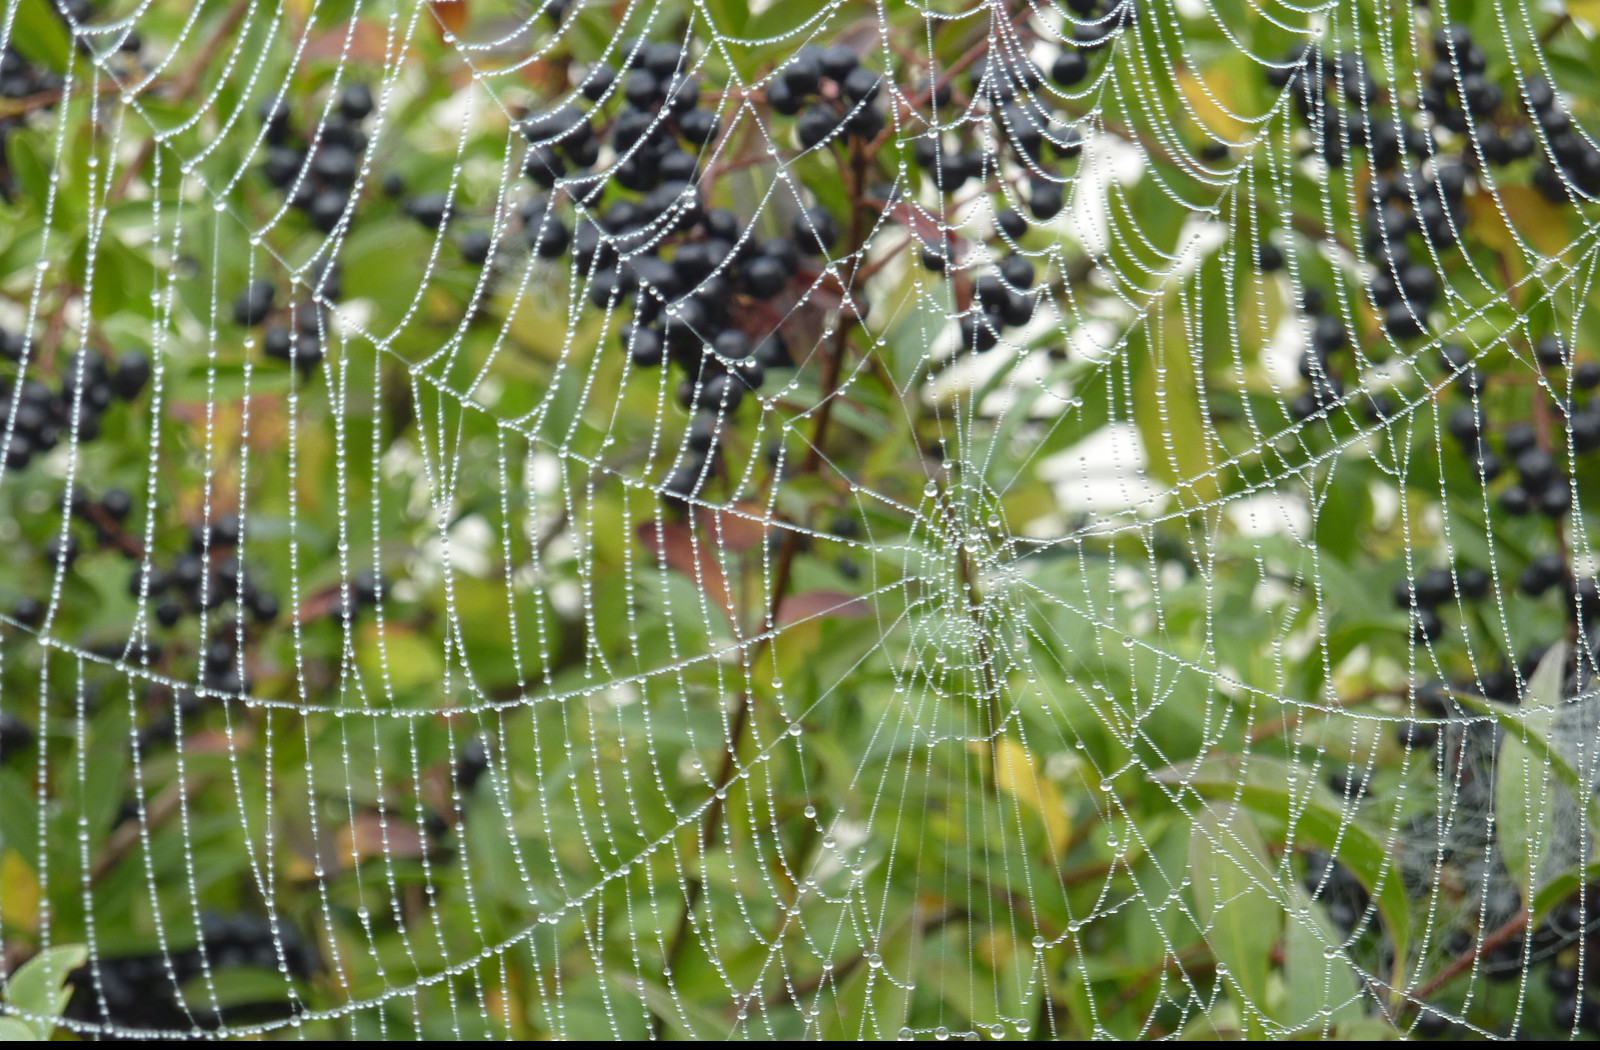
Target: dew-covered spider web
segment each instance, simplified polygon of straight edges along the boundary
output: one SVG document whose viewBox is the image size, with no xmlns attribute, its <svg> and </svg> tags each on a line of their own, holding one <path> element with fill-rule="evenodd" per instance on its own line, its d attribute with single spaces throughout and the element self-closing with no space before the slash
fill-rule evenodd
<svg viewBox="0 0 1600 1050">
<path fill-rule="evenodd" d="M 1600 7 L 1582 2 L 1209 4 L 1196 0 L 694 0 L 7 0 L 0 42 L 0 967 L 5 1037 L 756 1038 L 1568 1037 L 1600 1031 L 1591 1000 L 1600 700 L 1595 699 L 1600 345 L 1593 318 L 1600 163 Z"/>
</svg>

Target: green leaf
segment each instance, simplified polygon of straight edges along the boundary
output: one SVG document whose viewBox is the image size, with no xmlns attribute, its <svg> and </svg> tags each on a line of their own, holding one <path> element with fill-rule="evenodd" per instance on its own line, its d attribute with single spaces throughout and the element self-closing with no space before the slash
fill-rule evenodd
<svg viewBox="0 0 1600 1050">
<path fill-rule="evenodd" d="M 1534 900 L 1534 877 L 1538 869 L 1536 837 L 1544 825 L 1551 803 L 1548 780 L 1534 750 L 1509 731 L 1503 739 L 1496 758 L 1494 803 L 1496 837 L 1508 873 L 1519 888 L 1525 901 Z"/>
<path fill-rule="evenodd" d="M 11 1017 L 0 1017 L 0 1042 L 41 1041 L 45 1039 L 31 1025 L 17 1018 Z"/>
<path fill-rule="evenodd" d="M 1217 452 L 1215 435 L 1207 427 L 1196 359 L 1202 352 L 1192 345 L 1184 325 L 1184 311 L 1178 302 L 1164 302 L 1156 307 L 1144 326 L 1145 338 L 1130 337 L 1131 352 L 1147 355 L 1135 377 L 1133 414 L 1152 472 L 1173 486 L 1173 495 L 1183 510 L 1198 510 L 1218 499 L 1220 478 L 1216 472 Z"/>
<path fill-rule="evenodd" d="M 1526 742 L 1530 732 L 1547 736 L 1556 705 L 1560 703 L 1567 647 L 1562 641 L 1551 648 L 1534 673 L 1522 711 L 1528 712 L 1520 733 L 1506 729 L 1496 760 L 1495 802 L 1496 838 L 1509 874 L 1520 888 L 1524 902 L 1535 900 L 1539 881 L 1541 853 L 1559 787 L 1551 782 L 1550 772 L 1541 755 Z"/>
<path fill-rule="evenodd" d="M 1205 929 L 1206 938 L 1220 966 L 1225 965 L 1246 1025 L 1256 1027 L 1255 1016 L 1267 999 L 1271 951 L 1283 932 L 1285 914 L 1281 887 L 1268 859 L 1263 839 L 1242 809 L 1225 803 L 1206 804 L 1196 815 L 1190 845 L 1190 865 L 1198 918 Z"/>
<path fill-rule="evenodd" d="M 881 957 L 881 966 L 873 967 L 865 960 L 858 961 L 840 985 L 831 1003 L 824 1003 L 821 1016 L 819 1038 L 826 1040 L 888 1039 L 903 1026 L 908 1015 L 912 990 L 916 988 L 924 915 L 920 907 L 910 907 L 905 920 L 881 939 L 877 947 Z"/>
<path fill-rule="evenodd" d="M 1408 904 L 1401 879 L 1378 832 L 1351 817 L 1340 802 L 1303 765 L 1256 754 L 1206 757 L 1152 773 L 1156 782 L 1185 785 L 1204 798 L 1234 800 L 1280 824 L 1297 841 L 1309 841 L 1333 852 L 1370 893 L 1395 945 L 1396 973 L 1389 978 L 1396 987 L 1403 987 L 1409 937 Z"/>
<path fill-rule="evenodd" d="M 1554 710 L 1541 698 L 1550 696 L 1549 685 L 1532 684 L 1529 691 L 1544 690 L 1535 694 L 1532 710 L 1503 705 L 1466 693 L 1452 694 L 1457 703 L 1474 712 L 1492 717 L 1506 733 L 1502 746 L 1527 747 L 1530 765 L 1538 763 L 1587 810 L 1587 819 L 1590 827 L 1600 827 L 1600 804 L 1562 754 L 1551 745 L 1549 735 Z M 1536 892 L 1524 900 L 1546 900 L 1547 896 Z M 1502 849 L 1507 831 L 1502 830 Z M 1537 920 L 1540 914 L 1536 909 L 1533 919 Z"/>
<path fill-rule="evenodd" d="M 71 38 L 61 18 L 51 9 L 47 0 L 20 0 L 15 7 L 10 44 L 30 60 L 60 74 L 66 70 L 71 48 Z"/>
<path fill-rule="evenodd" d="M 718 36 L 725 37 L 736 37 L 743 33 L 750 16 L 746 0 L 708 0 L 705 11 Z"/>
<path fill-rule="evenodd" d="M 1290 1030 L 1319 1029 L 1356 1021 L 1366 1017 L 1368 1004 L 1362 995 L 1360 981 L 1341 945 L 1342 939 L 1334 930 L 1322 910 L 1313 906 L 1302 888 L 1291 879 L 1285 885 L 1291 912 L 1287 921 L 1284 947 L 1287 1000 L 1282 1010 L 1274 1016 Z"/>
<path fill-rule="evenodd" d="M 1556 711 L 1561 702 L 1567 646 L 1558 642 L 1542 660 L 1531 681 L 1525 703 L 1518 709 L 1503 709 L 1477 697 L 1457 696 L 1463 706 L 1493 716 L 1505 730 L 1496 761 L 1495 808 L 1496 838 L 1509 873 L 1516 882 L 1530 908 L 1533 923 L 1576 890 L 1591 876 L 1573 870 L 1553 875 L 1541 871 L 1554 806 L 1562 789 L 1589 810 L 1589 821 L 1594 827 L 1600 808 L 1571 767 L 1549 741 Z"/>
<path fill-rule="evenodd" d="M 29 134 L 12 134 L 7 137 L 6 148 L 7 160 L 13 176 L 24 199 L 36 203 L 36 207 L 42 211 L 49 192 L 49 170 L 39 156 L 36 142 Z"/>
<path fill-rule="evenodd" d="M 71 993 L 66 986 L 68 974 L 84 964 L 88 955 L 87 948 L 81 945 L 63 945 L 43 950 L 15 972 L 7 983 L 6 996 L 9 1003 L 18 1010 L 33 1017 L 57 1018 L 66 1005 Z"/>
<path fill-rule="evenodd" d="M 661 985 L 646 981 L 619 979 L 619 983 L 642 998 L 655 1017 L 660 1018 L 670 1031 L 684 1040 L 726 1039 L 734 1030 L 730 1022 L 699 1006 L 683 995 L 674 995 Z"/>
<path fill-rule="evenodd" d="M 1530 905 L 1530 925 L 1535 924 L 1555 907 L 1575 894 L 1590 882 L 1600 881 L 1600 861 L 1581 868 L 1574 868 L 1548 879 L 1535 894 Z"/>
</svg>

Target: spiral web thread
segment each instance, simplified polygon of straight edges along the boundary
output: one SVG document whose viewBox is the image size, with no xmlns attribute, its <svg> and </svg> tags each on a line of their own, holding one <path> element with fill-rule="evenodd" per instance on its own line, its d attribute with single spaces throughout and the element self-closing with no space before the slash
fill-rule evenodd
<svg viewBox="0 0 1600 1050">
<path fill-rule="evenodd" d="M 1283 55 L 1225 42 L 1272 20 L 1332 53 L 1359 40 L 1382 92 L 1419 90 L 1435 16 L 1422 6 L 1223 9 L 1143 0 L 1098 17 L 1112 36 L 1074 88 L 1028 79 L 1088 17 L 1055 6 L 819 4 L 766 37 L 727 30 L 724 6 L 572 5 L 557 26 L 523 4 L 461 24 L 456 5 L 287 4 L 254 1 L 171 14 L 152 1 L 82 23 L 44 136 L 48 189 L 32 278 L 6 318 L 27 340 L 98 346 L 95 289 L 121 281 L 151 288 L 147 319 L 112 333 L 150 348 L 139 548 L 162 549 L 174 471 L 193 476 L 184 521 L 239 514 L 241 565 L 275 564 L 283 606 L 248 694 L 198 684 L 191 664 L 141 659 L 141 639 L 211 637 L 224 613 L 164 635 L 147 594 L 132 600 L 130 644 L 116 655 L 57 625 L 69 571 L 43 575 L 50 614 L 37 626 L 5 621 L 4 707 L 43 730 L 20 763 L 39 837 L 20 853 L 46 905 L 25 915 L 0 893 L 0 933 L 88 944 L 90 974 L 137 942 L 173 966 L 218 906 L 217 855 L 276 934 L 270 997 L 291 1009 L 262 1022 L 228 1015 L 230 973 L 202 952 L 172 1034 L 558 1035 L 777 1037 L 1339 1032 L 1356 1015 L 1407 1029 L 1433 975 L 1466 956 L 1473 989 L 1488 989 L 1487 942 L 1520 906 L 1491 826 L 1494 722 L 1479 709 L 1442 720 L 1420 710 L 1414 682 L 1487 675 L 1526 614 L 1510 594 L 1521 562 L 1481 529 L 1498 493 L 1444 512 L 1452 383 L 1486 360 L 1565 401 L 1574 390 L 1528 351 L 1556 317 L 1576 346 L 1593 267 L 1592 225 L 1565 245 L 1530 227 L 1528 194 L 1487 167 L 1473 176 L 1471 221 L 1504 229 L 1499 252 L 1423 256 L 1445 292 L 1428 337 L 1358 346 L 1338 397 L 1295 419 L 1306 287 L 1317 283 L 1348 330 L 1371 330 L 1359 180 L 1329 173 L 1283 88 L 1257 107 L 1208 67 L 1263 79 Z M 855 227 L 776 322 L 798 367 L 775 372 L 737 414 L 726 482 L 693 495 L 692 529 L 664 490 L 689 428 L 670 373 L 619 362 L 623 307 L 589 304 L 595 270 L 526 251 L 523 118 L 569 99 L 529 83 L 580 32 L 660 40 L 670 24 L 721 123 L 695 176 L 712 193 L 725 178 L 752 230 L 787 230 L 823 160 L 758 103 L 776 68 L 805 44 L 849 42 L 884 78 L 885 152 L 907 144 L 875 222 Z M 322 236 L 257 186 L 261 97 L 297 91 L 309 141 L 350 81 L 369 83 L 376 103 L 355 195 L 372 199 L 404 125 L 416 172 L 471 219 L 398 237 L 386 270 L 360 205 Z M 982 101 L 936 110 L 947 131 L 988 142 L 987 186 L 943 194 L 914 179 L 908 144 L 927 131 L 921 66 L 936 36 L 983 26 L 990 79 L 1058 110 L 1085 141 L 1077 161 L 1026 174 Z M 1354 471 L 1410 576 L 1481 550 L 1495 586 L 1476 633 L 1418 646 L 1345 645 L 1332 629 L 1374 605 L 1372 633 L 1406 638 L 1412 624 L 1328 547 Z M 985 355 L 957 354 L 957 283 L 1014 251 L 993 234 L 997 206 L 1028 213 L 1027 178 L 1060 182 L 1067 206 L 1016 247 L 1039 271 L 1034 317 Z M 317 320 L 326 357 L 311 372 L 273 371 L 227 314 L 238 290 L 265 276 Z M 1530 750 L 1529 849 L 1547 874 L 1587 861 L 1587 810 L 1564 792 L 1551 757 Z M 915 433 L 922 476 L 888 475 L 809 439 L 888 381 L 882 433 Z M 1296 982 L 1323 989 L 1299 1015 L 1275 969 L 1262 985 L 1228 955 L 1241 917 L 1279 916 Z M 1353 929 L 1341 933 L 1304 860 L 1314 847 L 1375 877 Z M 1543 74 L 1545 11 L 1497 6 L 1492 45 L 1522 79 Z M 210 705 L 164 752 L 134 746 L 151 701 L 189 687 Z M 1592 704 L 1577 698 L 1549 719 L 1559 759 L 1594 783 Z M 71 531 L 61 497 L 105 462 L 72 440 L 43 462 L 56 496 L 29 506 Z M 127 791 L 133 835 L 113 880 L 95 874 L 111 831 L 95 795 Z M 297 616 L 350 598 L 352 577 L 377 566 L 392 583 L 368 615 Z M 1102 994 L 1107 937 L 1146 942 L 1127 996 Z M 423 48 L 444 50 L 459 87 L 417 120 Z M 844 326 L 838 285 L 870 305 L 829 393 L 822 377 Z M 468 220 L 495 239 L 494 262 L 464 279 L 451 237 Z M 1577 574 L 1594 569 L 1577 482 L 1564 539 Z M 940 275 L 918 267 L 907 228 L 961 245 Z M 83 308 L 55 311 L 65 245 L 80 246 Z M 1386 785 L 1365 799 L 1329 794 L 1326 773 L 1347 766 Z M 290 974 L 288 926 L 316 946 L 316 976 Z M 1395 751 L 1395 728 L 1436 725 L 1440 747 Z M 391 615 L 440 593 L 443 622 L 424 628 Z M 156 23 L 141 69 L 117 50 L 126 34 Z M 347 299 L 319 290 L 324 259 L 346 265 Z M 489 768 L 469 791 L 458 767 L 476 740 Z M 1266 787 L 1285 795 L 1281 819 L 1247 816 Z M 428 810 L 443 814 L 452 856 L 433 851 Z M 95 1020 L 67 1020 L 84 1034 L 151 1035 Z M 1253 272 L 1268 242 L 1285 256 L 1282 272 Z M 1230 147 L 1221 160 L 1195 159 L 1197 135 Z M 1402 956 L 1385 900 L 1406 903 Z M 143 202 L 142 234 L 118 225 L 130 202 Z M 1377 422 L 1359 408 L 1380 391 L 1393 409 Z M 1472 994 L 1444 1012 L 1473 1031 Z M 106 783 L 106 753 L 120 753 L 127 783 Z M 40 488 L 0 467 L 0 493 Z M 1444 343 L 1467 347 L 1468 361 L 1438 368 Z M 789 478 L 812 479 L 806 516 Z M 388 272 L 381 303 L 359 287 Z M 13 4 L 0 38 L 26 31 Z M 292 87 L 316 63 L 322 87 Z"/>
</svg>

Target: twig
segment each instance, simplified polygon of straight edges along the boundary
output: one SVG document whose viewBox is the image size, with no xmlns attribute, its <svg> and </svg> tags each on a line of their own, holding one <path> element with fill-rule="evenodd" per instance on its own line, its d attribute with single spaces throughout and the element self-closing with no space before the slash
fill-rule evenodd
<svg viewBox="0 0 1600 1050">
<path fill-rule="evenodd" d="M 1413 997 L 1418 1000 L 1426 1000 L 1441 987 L 1468 969 L 1478 960 L 1512 939 L 1527 927 L 1530 917 L 1529 911 L 1524 907 L 1517 915 L 1479 942 L 1473 950 L 1457 958 L 1420 988 Z"/>
<path fill-rule="evenodd" d="M 728 733 L 728 745 L 715 780 L 720 789 L 707 808 L 700 830 L 699 846 L 702 859 L 716 843 L 728 785 L 734 773 L 738 750 L 750 721 L 754 694 L 746 689 L 738 697 Z M 801 473 L 812 473 L 818 468 L 830 418 L 829 408 L 833 402 L 850 327 L 843 317 L 835 329 L 832 352 L 824 366 L 822 402 L 808 455 L 801 468 Z M 785 537 L 776 572 L 773 591 L 761 637 L 751 646 L 749 659 L 754 662 L 765 649 L 772 636 L 788 590 L 799 545 L 799 531 L 791 530 Z M 691 916 L 703 892 L 704 882 L 692 876 L 687 886 L 685 905 L 664 960 L 667 973 L 675 970 L 688 939 Z M 852 188 L 849 248 L 853 256 L 859 255 L 863 233 L 861 220 L 863 205 L 860 198 L 862 155 L 859 145 L 853 150 L 858 175 Z M 652 1028 L 657 1039 L 665 1030 L 666 1018 L 657 1012 Z M 841 280 L 841 287 L 849 288 L 850 280 Z"/>
<path fill-rule="evenodd" d="M 156 827 L 172 817 L 187 800 L 204 789 L 209 779 L 206 775 L 196 775 L 169 786 L 146 808 L 144 821 L 130 820 L 122 822 L 113 831 L 91 869 L 90 884 L 95 885 L 101 882 L 134 848 L 140 841 L 144 830 Z"/>
<path fill-rule="evenodd" d="M 226 38 L 234 32 L 251 6 L 250 0 L 237 0 L 207 41 L 200 53 L 202 59 L 190 62 L 185 73 L 173 82 L 168 101 L 177 102 L 186 100 L 212 65 L 204 57 L 219 54 Z M 123 170 L 112 190 L 110 199 L 113 203 L 123 198 L 137 175 L 149 161 L 156 144 L 155 137 L 148 137 L 143 142 L 137 155 Z"/>
</svg>

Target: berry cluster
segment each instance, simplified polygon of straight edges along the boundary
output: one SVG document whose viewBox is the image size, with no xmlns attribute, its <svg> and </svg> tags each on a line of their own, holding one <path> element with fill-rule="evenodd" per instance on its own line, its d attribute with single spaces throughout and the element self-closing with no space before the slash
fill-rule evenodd
<svg viewBox="0 0 1600 1050">
<path fill-rule="evenodd" d="M 0 48 L 0 99 L 17 100 L 33 99 L 42 112 L 55 107 L 54 95 L 64 87 L 64 81 L 60 74 L 42 65 L 29 61 L 24 54 L 13 47 Z M 19 189 L 11 171 L 7 141 L 12 133 L 26 126 L 27 109 L 0 117 L 0 198 L 13 201 Z M 87 23 L 92 14 L 91 0 L 55 0 L 43 8 L 68 25 Z M 137 33 L 129 32 L 120 40 L 120 51 L 136 55 L 143 45 Z M 88 49 L 80 38 L 79 46 Z"/>
<path fill-rule="evenodd" d="M 138 352 L 124 353 L 113 370 L 97 351 L 87 350 L 69 356 L 60 367 L 60 390 L 54 390 L 41 379 L 16 380 L 0 375 L 0 425 L 10 430 L 5 442 L 5 470 L 26 470 L 35 459 L 54 450 L 65 438 L 89 443 L 101 436 L 100 418 L 116 400 L 131 401 L 139 396 L 150 376 L 149 358 Z M 65 571 L 81 553 L 77 537 L 69 531 L 64 540 L 58 535 L 47 541 L 42 551 L 44 563 L 52 569 Z M 0 333 L 0 355 L 42 375 L 49 363 L 35 360 L 35 350 L 14 334 Z M 96 516 L 102 525 L 113 529 L 132 509 L 128 493 L 113 489 L 96 508 Z M 26 596 L 13 605 L 11 617 L 28 627 L 37 627 L 47 614 L 43 602 Z M 86 502 L 74 493 L 73 510 L 88 510 Z M 106 531 L 99 529 L 96 534 L 104 540 Z"/>
<path fill-rule="evenodd" d="M 1442 636 L 1444 625 L 1438 610 L 1457 598 L 1469 601 L 1481 600 L 1488 594 L 1491 582 L 1489 574 L 1480 568 L 1468 566 L 1456 570 L 1441 568 L 1427 570 L 1414 581 L 1403 581 L 1395 586 L 1394 604 L 1411 613 L 1413 624 L 1413 640 L 1417 645 L 1437 641 Z"/>
<path fill-rule="evenodd" d="M 324 259 L 311 266 L 306 300 L 288 307 L 286 323 L 272 323 L 262 335 L 262 349 L 268 357 L 289 363 L 304 376 L 310 376 L 323 359 L 322 341 L 326 323 L 326 304 L 342 297 L 341 275 L 337 264 Z M 270 280 L 261 279 L 252 282 L 234 299 L 233 318 L 241 327 L 252 328 L 262 325 L 275 316 L 276 288 Z"/>
<path fill-rule="evenodd" d="M 33 744 L 35 736 L 31 726 L 9 712 L 0 711 L 0 762 L 4 762 L 16 755 L 26 752 Z"/>
<path fill-rule="evenodd" d="M 934 103 L 927 131 L 912 141 L 911 159 L 943 193 L 953 193 L 971 180 L 983 181 L 991 169 L 997 174 L 1003 162 L 1028 181 L 1027 208 L 1038 223 L 1054 219 L 1063 208 L 1065 179 L 1050 163 L 1075 160 L 1082 152 L 1083 137 L 1040 91 L 1045 77 L 1031 59 L 993 52 L 968 68 L 964 93 L 949 76 L 936 78 L 926 91 Z M 1036 302 L 1034 265 L 1016 253 L 1029 222 L 1013 208 L 1002 207 L 996 211 L 997 238 L 1003 255 L 995 273 L 978 276 L 972 288 L 975 308 L 965 311 L 958 324 L 962 350 L 981 353 L 998 345 L 1003 329 L 1025 326 L 1033 317 Z M 1078 26 L 1076 43 L 1060 51 L 1051 65 L 1050 78 L 1063 87 L 1081 82 L 1089 73 L 1088 54 L 1108 43 L 1110 28 L 1121 18 L 1122 5 L 1115 5 L 1105 19 Z M 1001 150 L 991 154 L 975 125 L 962 121 L 954 133 L 937 119 L 940 109 L 966 110 L 980 99 L 996 126 Z M 949 241 L 922 247 L 921 262 L 929 271 L 944 272 L 957 247 Z"/>
<path fill-rule="evenodd" d="M 1550 1023 L 1556 1030 L 1571 1030 L 1575 1027 L 1587 1035 L 1600 1036 L 1600 1003 L 1588 996 L 1594 983 L 1592 962 L 1579 969 L 1584 955 L 1592 960 L 1595 951 L 1600 949 L 1600 887 L 1592 883 L 1584 891 L 1554 910 L 1540 931 L 1545 941 L 1543 954 L 1550 959 L 1545 975 L 1546 985 L 1557 998 L 1551 1010 Z M 1578 950 L 1581 942 L 1585 950 Z"/>
<path fill-rule="evenodd" d="M 1002 258 L 995 273 L 981 275 L 974 282 L 974 300 L 979 308 L 964 315 L 959 322 L 961 342 L 964 349 L 982 353 L 997 345 L 1003 328 L 1025 325 L 1032 319 L 1036 303 L 1034 295 L 1027 294 L 1033 287 L 1035 276 L 1033 264 L 1021 255 L 1011 254 Z M 1016 240 L 1016 232 L 1024 223 L 1016 212 L 1006 208 L 999 217 L 999 227 L 1006 236 Z"/>
<path fill-rule="evenodd" d="M 699 414 L 688 430 L 685 455 L 663 484 L 669 499 L 687 500 L 704 484 L 714 464 L 722 426 L 748 392 L 760 390 L 769 370 L 793 366 L 789 352 L 773 329 L 781 314 L 762 304 L 786 294 L 796 278 L 815 279 L 804 258 L 832 252 L 841 236 L 835 218 L 820 207 L 802 209 L 792 223 L 792 236 L 758 240 L 734 212 L 704 208 L 698 188 L 700 156 L 686 148 L 708 145 L 720 131 L 714 114 L 698 107 L 702 86 L 685 68 L 689 56 L 676 44 L 629 41 L 626 77 L 606 65 L 587 69 L 579 92 L 594 105 L 587 114 L 572 102 L 527 120 L 523 129 L 530 145 L 524 172 L 544 191 L 523 203 L 521 214 L 527 242 L 543 258 L 567 257 L 589 277 L 590 300 L 600 309 L 629 308 L 633 317 L 621 327 L 621 344 L 637 368 L 653 368 L 669 362 L 683 369 L 678 401 Z M 823 90 L 822 78 L 837 75 L 861 95 L 846 123 L 861 133 L 874 91 L 861 93 L 864 68 L 830 51 L 825 73 L 821 55 L 801 55 L 777 81 L 801 97 Z M 607 138 L 619 161 L 600 175 L 590 174 L 602 137 Z M 830 93 L 807 112 L 816 113 L 850 95 Z M 462 253 L 487 251 L 483 242 L 462 240 Z M 606 107 L 620 93 L 624 103 L 607 122 Z"/>
<path fill-rule="evenodd" d="M 1348 149 L 1364 150 L 1373 170 L 1360 247 L 1376 271 L 1367 290 L 1387 335 L 1402 342 L 1427 334 L 1428 317 L 1443 293 L 1438 267 L 1466 229 L 1464 205 L 1471 173 L 1487 164 L 1506 164 L 1529 157 L 1537 147 L 1532 131 L 1517 116 L 1503 113 L 1505 92 L 1485 77 L 1486 59 L 1463 26 L 1447 25 L 1434 36 L 1436 60 L 1416 104 L 1421 112 L 1407 115 L 1404 100 L 1379 88 L 1361 56 L 1350 52 L 1329 60 L 1314 44 L 1299 48 L 1267 73 L 1270 84 L 1292 90 L 1295 108 L 1313 133 L 1314 153 L 1332 168 L 1344 165 Z M 1350 341 L 1341 324 L 1308 303 L 1307 313 L 1313 317 L 1313 338 L 1301 366 L 1311 388 L 1290 406 L 1297 419 L 1340 404 L 1344 389 L 1330 358 Z M 1559 106 L 1548 84 L 1530 81 L 1529 98 L 1536 114 L 1558 114 Z M 1281 247 L 1264 242 L 1257 262 L 1264 272 L 1280 268 L 1285 260 Z M 1483 374 L 1470 369 L 1457 382 L 1467 392 L 1482 391 Z M 1384 409 L 1369 402 L 1369 412 L 1381 419 Z M 1413 166 L 1399 170 L 1408 157 Z"/>
<path fill-rule="evenodd" d="M 1584 195 L 1591 198 L 1600 195 L 1600 149 L 1574 128 L 1571 118 L 1551 83 L 1544 77 L 1536 75 L 1528 78 L 1523 85 L 1524 102 L 1543 133 L 1557 166 L 1541 162 L 1532 173 L 1533 184 L 1553 203 L 1567 203 L 1573 199 L 1571 187 L 1575 186 Z"/>
<path fill-rule="evenodd" d="M 133 351 L 122 355 L 113 370 L 95 350 L 72 355 L 59 364 L 59 390 L 54 390 L 38 377 L 21 381 L 0 375 L 0 426 L 7 435 L 4 446 L 5 468 L 11 470 L 24 470 L 35 458 L 56 448 L 63 440 L 92 441 L 100 437 L 102 416 L 115 400 L 131 401 L 140 395 L 152 372 L 148 356 Z M 0 356 L 38 376 L 48 369 L 49 362 L 38 360 L 37 351 L 16 334 L 0 332 Z"/>
<path fill-rule="evenodd" d="M 310 142 L 300 141 L 295 134 L 292 114 L 286 98 L 274 97 L 262 102 L 259 113 L 268 147 L 261 173 L 272 186 L 288 193 L 291 206 L 305 213 L 315 228 L 325 233 L 334 230 L 352 204 L 352 193 L 359 176 L 369 137 L 360 125 L 373 111 L 373 96 L 366 84 L 350 83 L 341 89 L 331 112 L 323 115 Z"/>
<path fill-rule="evenodd" d="M 881 91 L 882 75 L 862 65 L 854 51 L 842 45 L 825 49 L 812 45 L 801 48 L 787 64 L 779 69 L 766 91 L 767 103 L 775 114 L 798 117 L 795 128 L 800 145 L 809 151 L 838 138 L 853 139 L 869 144 L 886 128 L 885 117 L 874 105 Z"/>
<path fill-rule="evenodd" d="M 971 180 L 983 180 L 995 164 L 1009 157 L 1028 180 L 1028 206 L 1036 221 L 1052 220 L 1064 206 L 1063 179 L 1049 167 L 1049 162 L 1074 160 L 1082 153 L 1082 135 L 1038 93 L 1045 80 L 1039 68 L 1028 57 L 1012 58 L 992 52 L 989 58 L 976 61 L 966 72 L 968 93 L 957 93 L 949 77 L 938 78 L 930 88 L 936 118 L 940 109 L 965 108 L 979 98 L 984 101 L 1004 147 L 998 157 L 988 152 L 975 126 L 964 122 L 956 139 L 938 119 L 930 120 L 930 130 L 912 141 L 912 158 L 942 192 L 952 193 Z M 1088 61 L 1080 51 L 1068 48 L 1059 53 L 1050 70 L 1051 78 L 1063 87 L 1076 84 L 1088 74 Z"/>
<path fill-rule="evenodd" d="M 1486 432 L 1483 406 L 1479 401 L 1454 410 L 1446 427 L 1467 454 L 1485 483 L 1493 482 L 1503 473 L 1503 463 L 1509 461 L 1518 476 L 1498 494 L 1502 510 L 1513 516 L 1522 516 L 1536 510 L 1555 520 L 1565 517 L 1571 507 L 1571 476 L 1561 467 L 1560 458 L 1573 459 L 1600 449 L 1600 400 L 1554 405 L 1552 413 L 1567 422 L 1555 436 L 1567 438 L 1567 455 L 1562 457 L 1548 425 L 1541 428 L 1520 420 L 1504 428 L 1500 435 L 1501 454 L 1496 453 Z M 1571 365 L 1572 352 L 1565 340 L 1551 334 L 1536 341 L 1533 348 L 1535 359 L 1546 373 Z M 1583 391 L 1600 387 L 1600 363 L 1585 361 L 1572 369 L 1572 384 Z M 1445 347 L 1444 354 L 1446 366 L 1465 371 L 1467 356 L 1461 348 Z"/>
<path fill-rule="evenodd" d="M 216 518 L 207 526 L 198 525 L 190 530 L 189 550 L 173 559 L 167 569 L 160 568 L 153 561 L 136 569 L 129 579 L 128 588 L 131 595 L 155 602 L 154 615 L 163 627 L 174 627 L 185 614 L 217 609 L 234 600 L 259 623 L 270 623 L 278 617 L 279 607 L 276 597 L 259 587 L 243 571 L 233 551 L 240 541 L 240 522 L 236 514 L 226 514 Z"/>
<path fill-rule="evenodd" d="M 72 995 L 63 1016 L 79 1022 L 139 1030 L 188 1030 L 196 1026 L 212 1031 L 226 1024 L 288 1016 L 294 1008 L 285 996 L 271 1000 L 229 1006 L 218 1012 L 209 1001 L 181 995 L 182 985 L 204 973 L 247 967 L 285 973 L 304 982 L 322 968 L 315 949 L 292 924 L 281 918 L 275 921 L 251 916 L 224 917 L 208 914 L 202 918 L 201 944 L 185 951 L 99 959 L 71 974 Z"/>
<path fill-rule="evenodd" d="M 1316 850 L 1307 855 L 1307 868 L 1302 884 L 1312 899 L 1325 904 L 1328 916 L 1343 936 L 1348 938 L 1361 922 L 1370 918 L 1371 908 L 1368 893 L 1353 873 L 1325 851 Z"/>
</svg>

